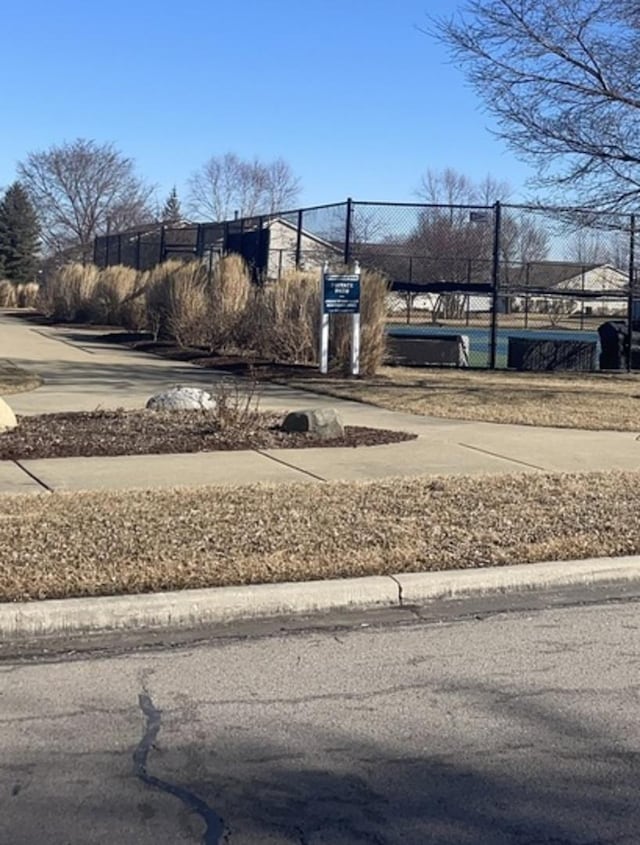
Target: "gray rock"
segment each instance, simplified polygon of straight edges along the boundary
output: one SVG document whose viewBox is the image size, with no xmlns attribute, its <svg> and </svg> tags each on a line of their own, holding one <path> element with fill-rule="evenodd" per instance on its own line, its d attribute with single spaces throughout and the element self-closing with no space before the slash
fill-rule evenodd
<svg viewBox="0 0 640 845">
<path fill-rule="evenodd" d="M 288 413 L 283 422 L 282 426 L 283 430 L 291 433 L 296 432 L 311 433 L 321 438 L 326 439 L 343 436 L 344 432 L 344 426 L 341 418 L 335 409 L 320 409 L 316 410 L 301 410 Z"/>
<path fill-rule="evenodd" d="M 216 404 L 212 396 L 206 391 L 199 388 L 191 387 L 176 386 L 152 396 L 146 403 L 146 408 L 152 410 L 172 411 L 177 410 L 215 410 Z"/>
<path fill-rule="evenodd" d="M 6 402 L 0 397 L 0 432 L 14 428 L 17 426 L 17 421 L 14 412 Z"/>
</svg>

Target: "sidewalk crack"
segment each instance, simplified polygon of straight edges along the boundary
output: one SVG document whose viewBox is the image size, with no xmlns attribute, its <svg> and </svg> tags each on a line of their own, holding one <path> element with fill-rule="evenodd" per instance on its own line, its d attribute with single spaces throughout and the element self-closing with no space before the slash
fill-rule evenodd
<svg viewBox="0 0 640 845">
<path fill-rule="evenodd" d="M 502 460 L 521 465 L 544 472 L 549 472 L 550 470 L 544 467 L 494 452 L 490 450 L 468 444 L 459 442 L 458 445 L 464 448 Z"/>
<path fill-rule="evenodd" d="M 45 490 L 50 493 L 54 493 L 54 490 L 32 472 L 25 467 L 19 460 L 14 460 L 13 463 L 28 476 Z"/>
<path fill-rule="evenodd" d="M 327 479 L 312 472 L 269 454 L 266 452 L 259 449 L 254 449 L 253 451 L 261 456 L 271 460 L 281 465 L 306 475 L 315 480 L 326 483 Z"/>
</svg>

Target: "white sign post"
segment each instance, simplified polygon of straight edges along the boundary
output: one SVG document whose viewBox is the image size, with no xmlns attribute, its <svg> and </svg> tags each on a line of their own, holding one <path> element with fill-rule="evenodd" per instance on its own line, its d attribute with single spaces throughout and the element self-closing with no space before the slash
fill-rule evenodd
<svg viewBox="0 0 640 845">
<path fill-rule="evenodd" d="M 322 272 L 321 284 L 322 290 L 320 346 L 320 372 L 324 374 L 328 373 L 329 353 L 329 338 L 330 314 L 350 314 L 352 318 L 352 335 L 350 369 L 352 375 L 359 375 L 360 343 L 360 289 L 361 273 L 359 263 L 355 263 L 354 272 L 350 274 L 330 274 L 329 265 L 325 262 Z"/>
</svg>

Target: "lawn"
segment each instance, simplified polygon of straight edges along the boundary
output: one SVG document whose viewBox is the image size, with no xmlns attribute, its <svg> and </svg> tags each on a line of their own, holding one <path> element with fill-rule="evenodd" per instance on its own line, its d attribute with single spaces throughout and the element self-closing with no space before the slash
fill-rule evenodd
<svg viewBox="0 0 640 845">
<path fill-rule="evenodd" d="M 398 367 L 383 367 L 374 378 L 347 378 L 279 379 L 288 385 L 341 398 L 353 399 L 392 410 L 445 418 L 517 424 L 598 430 L 640 431 L 640 374 L 594 374 L 524 373 L 454 369 L 433 369 Z"/>
<path fill-rule="evenodd" d="M 105 595 L 191 588 L 491 566 L 597 556 L 640 553 L 640 473 L 595 473 L 582 475 L 531 474 L 494 477 L 427 478 L 371 482 L 87 493 L 66 493 L 0 496 L 0 601 L 12 601 L 86 595 Z"/>
</svg>

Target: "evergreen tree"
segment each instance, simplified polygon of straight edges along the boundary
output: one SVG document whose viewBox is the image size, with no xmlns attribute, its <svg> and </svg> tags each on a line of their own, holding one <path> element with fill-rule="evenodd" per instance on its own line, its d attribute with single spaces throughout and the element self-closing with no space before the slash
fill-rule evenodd
<svg viewBox="0 0 640 845">
<path fill-rule="evenodd" d="M 0 265 L 4 277 L 16 283 L 34 281 L 37 273 L 40 229 L 36 213 L 28 194 L 19 182 L 15 182 L 6 191 L 0 203 Z"/>
<path fill-rule="evenodd" d="M 175 224 L 181 222 L 182 218 L 180 203 L 175 186 L 174 186 L 167 199 L 163 207 L 161 215 L 161 222 L 168 224 Z"/>
</svg>

